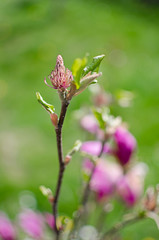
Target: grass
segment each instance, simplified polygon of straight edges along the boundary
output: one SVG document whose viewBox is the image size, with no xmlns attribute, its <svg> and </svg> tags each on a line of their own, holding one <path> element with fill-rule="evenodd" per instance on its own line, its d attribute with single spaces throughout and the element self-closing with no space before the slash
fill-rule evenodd
<svg viewBox="0 0 159 240">
<path fill-rule="evenodd" d="M 104 53 L 106 57 L 101 67 L 104 76 L 99 80 L 104 89 L 113 93 L 118 89 L 132 90 L 135 94 L 134 105 L 130 109 L 113 108 L 115 115 L 121 114 L 123 120 L 129 123 L 131 132 L 135 135 L 138 142 L 138 158 L 148 164 L 149 172 L 146 181 L 146 186 L 158 183 L 159 161 L 158 163 L 159 147 L 158 139 L 159 133 L 159 113 L 158 109 L 159 103 L 158 91 L 159 87 L 158 77 L 159 73 L 159 33 L 158 29 L 159 19 L 159 9 L 150 6 L 129 1 L 85 1 L 61 0 L 56 2 L 48 0 L 33 1 L 8 0 L 0 2 L 0 46 L 1 56 L 0 63 L 1 67 L 0 80 L 0 194 L 0 209 L 7 211 L 12 217 L 19 208 L 19 195 L 21 191 L 28 190 L 33 191 L 37 199 L 38 208 L 42 210 L 50 210 L 47 202 L 41 195 L 39 191 L 39 185 L 43 184 L 49 187 L 55 186 L 57 171 L 57 158 L 55 136 L 49 119 L 47 115 L 36 102 L 35 92 L 39 91 L 48 102 L 53 103 L 59 112 L 58 98 L 56 92 L 46 87 L 43 82 L 44 77 L 50 73 L 55 64 L 56 56 L 62 53 L 66 66 L 70 68 L 74 58 L 83 56 L 89 51 L 90 57 Z M 72 161 L 67 170 L 61 195 L 60 208 L 62 213 L 70 215 L 77 205 L 79 195 L 80 177 L 79 169 L 81 158 L 77 155 Z M 77 123 L 73 117 L 73 113 L 86 103 L 91 105 L 90 93 L 86 91 L 73 100 L 64 127 L 65 153 L 69 149 L 77 138 L 83 140 L 87 137 L 79 128 Z M 154 223 L 149 220 L 130 228 L 124 232 L 125 239 L 141 239 L 147 236 L 158 237 L 158 231 Z M 139 230 L 140 236 L 136 234 Z"/>
</svg>

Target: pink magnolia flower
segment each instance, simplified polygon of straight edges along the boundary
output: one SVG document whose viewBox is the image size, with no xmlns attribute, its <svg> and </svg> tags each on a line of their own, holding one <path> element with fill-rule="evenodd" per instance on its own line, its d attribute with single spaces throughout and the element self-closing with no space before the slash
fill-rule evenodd
<svg viewBox="0 0 159 240">
<path fill-rule="evenodd" d="M 95 134 L 97 138 L 102 140 L 104 138 L 105 132 L 99 128 L 99 125 L 96 119 L 93 115 L 89 114 L 87 115 L 86 115 L 81 119 L 80 124 L 82 128 L 92 134 Z"/>
<path fill-rule="evenodd" d="M 116 131 L 114 135 L 114 137 L 116 144 L 116 151 L 115 149 L 114 153 L 118 159 L 122 166 L 128 163 L 133 153 L 136 148 L 136 141 L 133 135 L 128 131 L 124 128 L 123 127 L 119 127 Z"/>
<path fill-rule="evenodd" d="M 68 69 L 67 68 L 65 72 L 65 68 L 62 56 L 60 55 L 57 56 L 57 57 L 55 69 L 53 70 L 49 76 L 49 78 L 52 84 L 54 89 L 64 89 L 69 87 L 71 83 L 72 80 L 73 82 L 73 76 L 70 70 Z M 45 83 L 48 85 L 46 81 L 46 79 L 45 78 Z"/>
<path fill-rule="evenodd" d="M 143 163 L 139 163 L 133 167 L 126 175 L 121 177 L 118 182 L 117 185 L 117 192 L 119 195 L 128 206 L 133 206 L 140 197 L 143 191 L 144 184 L 144 180 L 147 172 L 147 166 Z"/>
<path fill-rule="evenodd" d="M 90 184 L 91 190 L 92 190 L 97 193 L 97 196 L 100 201 L 103 197 L 106 197 L 113 193 L 115 188 L 116 183 L 120 178 L 122 175 L 122 169 L 120 165 L 116 163 L 104 160 L 99 160 L 94 171 Z M 91 171 L 93 167 L 93 164 L 87 158 L 84 163 L 84 170 L 86 171 L 90 170 Z"/>
<path fill-rule="evenodd" d="M 84 142 L 81 147 L 80 149 L 81 151 L 86 153 L 92 155 L 98 156 L 100 154 L 102 147 L 102 143 L 99 141 L 86 141 L 88 142 Z M 104 145 L 103 153 L 109 153 L 111 151 L 109 145 L 107 144 Z"/>
<path fill-rule="evenodd" d="M 98 93 L 94 96 L 93 101 L 95 106 L 100 107 L 105 106 L 103 107 L 108 106 L 113 102 L 113 98 L 111 94 L 104 91 L 105 90 L 100 89 Z"/>
<path fill-rule="evenodd" d="M 82 118 L 80 123 L 82 128 L 89 132 L 93 134 L 96 134 L 99 129 L 99 126 L 94 116 L 90 114 L 88 115 L 86 115 Z"/>
<path fill-rule="evenodd" d="M 0 239 L 5 240 L 14 240 L 15 238 L 15 230 L 12 224 L 9 219 L 4 215 L 6 214 L 0 213 Z"/>
<path fill-rule="evenodd" d="M 42 237 L 43 233 L 43 228 L 44 226 L 43 217 L 41 216 L 42 215 L 31 210 L 28 209 L 19 214 L 19 219 L 20 225 L 24 232 L 28 234 L 30 236 L 36 239 L 38 239 Z"/>
<path fill-rule="evenodd" d="M 46 222 L 49 226 L 50 228 L 54 229 L 55 225 L 55 221 L 53 215 L 49 213 L 45 213 L 45 218 Z"/>
</svg>

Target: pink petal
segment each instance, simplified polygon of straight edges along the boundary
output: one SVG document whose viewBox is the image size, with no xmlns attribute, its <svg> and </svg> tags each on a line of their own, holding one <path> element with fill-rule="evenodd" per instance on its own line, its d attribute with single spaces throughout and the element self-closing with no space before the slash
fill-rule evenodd
<svg viewBox="0 0 159 240">
<path fill-rule="evenodd" d="M 15 238 L 15 230 L 12 224 L 9 219 L 4 215 L 6 214 L 0 213 L 0 238 L 2 238 L 4 240 L 14 240 Z"/>
<path fill-rule="evenodd" d="M 31 210 L 26 210 L 20 214 L 19 217 L 21 227 L 25 233 L 26 232 L 29 235 L 34 238 L 38 238 L 42 237 L 43 233 L 43 220 L 42 216 L 38 213 L 34 212 Z"/>
<path fill-rule="evenodd" d="M 98 156 L 100 154 L 102 146 L 102 143 L 99 141 L 86 141 L 88 142 L 84 142 L 81 147 L 81 151 L 84 152 L 86 152 L 88 154 Z M 105 144 L 104 146 L 103 153 L 110 153 L 110 148 L 108 144 Z"/>
<path fill-rule="evenodd" d="M 83 128 L 87 131 L 93 134 L 97 133 L 97 132 L 99 128 L 98 124 L 94 116 L 92 115 L 87 115 L 82 118 L 80 123 L 82 127 Z"/>
<path fill-rule="evenodd" d="M 124 165 L 128 163 L 131 157 L 131 156 L 136 148 L 136 141 L 133 135 L 124 128 L 123 127 L 119 127 L 116 131 L 114 137 L 117 147 L 116 151 L 115 149 L 115 154 L 122 165 Z"/>
</svg>

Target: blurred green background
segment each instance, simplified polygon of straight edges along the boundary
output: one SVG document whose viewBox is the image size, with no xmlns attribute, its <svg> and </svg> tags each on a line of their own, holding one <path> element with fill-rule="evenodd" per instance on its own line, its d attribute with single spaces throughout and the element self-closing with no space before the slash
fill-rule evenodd
<svg viewBox="0 0 159 240">
<path fill-rule="evenodd" d="M 123 120 L 128 122 L 131 130 L 138 142 L 138 158 L 148 164 L 149 170 L 145 186 L 158 184 L 159 178 L 159 87 L 159 7 L 144 1 L 137 2 L 128 0 L 127 1 L 63 0 L 56 1 L 48 0 L 6 0 L 0 2 L 0 67 L 0 192 L 0 210 L 5 210 L 12 218 L 17 213 L 20 205 L 19 199 L 22 191 L 27 190 L 32 191 L 37 199 L 37 206 L 41 211 L 50 210 L 49 204 L 39 191 L 39 185 L 43 184 L 51 188 L 55 187 L 57 172 L 57 158 L 55 134 L 48 115 L 36 101 L 35 92 L 39 91 L 46 100 L 54 105 L 59 113 L 59 100 L 56 92 L 44 85 L 44 79 L 54 67 L 57 55 L 62 54 L 66 67 L 70 68 L 75 57 L 83 57 L 86 53 L 90 53 L 90 57 L 101 54 L 107 55 L 100 68 L 103 74 L 99 81 L 104 89 L 113 93 L 118 89 L 134 91 L 135 96 L 134 105 L 130 109 L 114 108 L 115 115 L 121 114 Z M 75 210 L 79 199 L 80 189 L 80 173 L 79 168 L 81 164 L 80 156 L 76 155 L 68 167 L 65 176 L 60 201 L 60 212 L 69 215 Z M 75 111 L 86 103 L 91 106 L 90 92 L 87 90 L 72 101 L 66 120 L 64 128 L 64 149 L 65 153 L 69 150 L 76 139 L 86 140 L 86 134 L 82 132 L 73 116 Z M 130 239 L 140 240 L 145 237 L 150 236 L 158 239 L 159 233 L 154 222 L 150 220 L 146 220 L 129 228 L 123 232 L 124 239 Z"/>
</svg>

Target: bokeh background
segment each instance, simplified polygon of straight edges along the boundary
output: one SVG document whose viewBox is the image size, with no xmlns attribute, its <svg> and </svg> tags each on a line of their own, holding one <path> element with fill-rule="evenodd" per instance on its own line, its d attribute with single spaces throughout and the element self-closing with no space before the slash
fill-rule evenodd
<svg viewBox="0 0 159 240">
<path fill-rule="evenodd" d="M 90 53 L 90 58 L 96 55 L 103 54 L 107 55 L 100 68 L 103 74 L 99 81 L 104 89 L 113 93 L 119 89 L 130 90 L 135 94 L 134 105 L 130 108 L 114 108 L 114 113 L 122 116 L 123 120 L 128 122 L 131 130 L 138 142 L 138 158 L 148 164 L 149 168 L 145 186 L 154 185 L 159 182 L 159 69 L 159 8 L 158 1 L 128 1 L 88 0 L 6 0 L 0 2 L 0 94 L 0 210 L 6 211 L 12 219 L 20 208 L 21 197 L 25 191 L 32 191 L 37 200 L 37 208 L 43 211 L 51 211 L 49 204 L 39 191 L 39 185 L 43 184 L 54 189 L 57 173 L 57 156 L 54 130 L 47 114 L 36 101 L 35 92 L 39 91 L 46 100 L 54 105 L 59 113 L 59 101 L 57 93 L 44 85 L 43 79 L 53 70 L 57 54 L 62 54 L 66 66 L 70 69 L 75 57 L 83 57 L 86 53 Z M 77 206 L 80 192 L 81 175 L 79 169 L 81 162 L 80 156 L 76 155 L 66 171 L 60 201 L 60 212 L 70 216 Z M 91 105 L 90 91 L 86 91 L 72 101 L 66 120 L 64 128 L 64 149 L 65 153 L 69 150 L 76 139 L 86 140 L 86 134 L 80 129 L 73 112 L 86 104 Z M 154 222 L 149 219 L 123 230 L 122 235 L 124 239 L 140 240 L 149 237 L 158 239 L 159 233 Z M 115 211 L 117 217 L 119 211 Z"/>
</svg>

